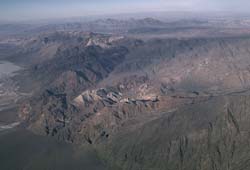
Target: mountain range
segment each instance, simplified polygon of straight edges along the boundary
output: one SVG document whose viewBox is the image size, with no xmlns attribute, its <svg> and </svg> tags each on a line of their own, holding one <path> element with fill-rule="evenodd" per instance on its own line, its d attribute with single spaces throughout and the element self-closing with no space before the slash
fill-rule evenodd
<svg viewBox="0 0 250 170">
<path fill-rule="evenodd" d="M 166 22 L 150 18 L 143 19 L 117 20 L 111 19 L 97 20 L 92 23 L 85 24 L 47 25 L 35 30 L 36 34 L 29 37 L 23 36 L 3 38 L 3 48 L 16 48 L 4 58 L 24 68 L 11 78 L 15 82 L 20 92 L 29 94 L 16 101 L 18 105 L 18 113 L 21 123 L 19 128 L 23 128 L 39 136 L 45 136 L 75 146 L 93 149 L 96 157 L 110 170 L 161 170 L 165 169 L 174 170 L 236 170 L 246 170 L 250 168 L 249 159 L 250 155 L 249 148 L 249 120 L 250 68 L 250 38 L 248 27 L 244 26 L 237 28 L 233 25 L 221 28 L 217 25 L 207 27 L 212 21 L 207 22 L 199 21 L 179 21 L 172 25 Z M 91 32 L 83 28 L 94 28 Z M 191 34 L 186 36 L 187 28 Z M 174 29 L 172 33 L 168 28 Z M 214 30 L 218 31 L 211 35 Z"/>
</svg>

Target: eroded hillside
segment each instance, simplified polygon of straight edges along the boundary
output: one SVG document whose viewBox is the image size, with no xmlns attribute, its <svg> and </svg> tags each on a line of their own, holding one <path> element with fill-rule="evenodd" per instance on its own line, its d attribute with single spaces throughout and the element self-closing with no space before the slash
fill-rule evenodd
<svg viewBox="0 0 250 170">
<path fill-rule="evenodd" d="M 245 169 L 249 167 L 248 160 L 249 154 L 248 149 L 248 121 L 250 76 L 250 40 L 248 36 L 208 38 L 152 39 L 146 41 L 124 36 L 76 32 L 67 33 L 63 32 L 58 32 L 39 36 L 33 39 L 25 40 L 24 46 L 20 50 L 27 54 L 28 63 L 30 63 L 22 73 L 16 77 L 20 86 L 32 89 L 32 96 L 22 103 L 19 112 L 26 128 L 39 135 L 51 136 L 74 144 L 91 145 L 96 148 L 99 155 L 112 169 L 183 169 L 202 169 L 206 170 Z M 17 56 L 12 56 L 15 61 Z"/>
</svg>

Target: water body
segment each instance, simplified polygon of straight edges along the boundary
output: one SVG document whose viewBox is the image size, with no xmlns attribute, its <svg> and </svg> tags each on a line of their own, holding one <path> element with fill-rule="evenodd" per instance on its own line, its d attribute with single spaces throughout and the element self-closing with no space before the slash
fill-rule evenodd
<svg viewBox="0 0 250 170">
<path fill-rule="evenodd" d="M 7 75 L 10 76 L 12 76 L 15 72 L 20 70 L 22 68 L 10 62 L 6 61 L 0 61 L 0 78 Z"/>
</svg>

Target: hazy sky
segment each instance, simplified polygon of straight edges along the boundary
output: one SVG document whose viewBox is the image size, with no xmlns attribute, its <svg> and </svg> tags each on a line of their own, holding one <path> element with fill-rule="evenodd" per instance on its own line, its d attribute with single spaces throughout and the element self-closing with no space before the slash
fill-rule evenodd
<svg viewBox="0 0 250 170">
<path fill-rule="evenodd" d="M 248 12 L 250 5 L 250 0 L 0 0 L 0 20 L 27 20 L 31 19 L 52 18 L 68 17 L 101 14 L 128 13 L 132 12 L 171 11 L 223 11 L 244 12 Z"/>
</svg>

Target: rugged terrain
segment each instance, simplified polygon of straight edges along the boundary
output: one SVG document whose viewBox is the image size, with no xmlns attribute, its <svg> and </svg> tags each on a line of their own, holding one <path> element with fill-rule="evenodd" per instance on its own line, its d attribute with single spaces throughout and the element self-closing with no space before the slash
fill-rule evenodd
<svg viewBox="0 0 250 170">
<path fill-rule="evenodd" d="M 112 34 L 81 31 L 82 25 L 76 28 L 69 24 L 62 30 L 58 29 L 62 25 L 53 25 L 49 27 L 38 27 L 46 32 L 35 35 L 30 38 L 19 38 L 9 41 L 5 38 L 3 42 L 17 46 L 15 51 L 9 55 L 8 60 L 17 63 L 24 68 L 11 79 L 18 84 L 19 90 L 28 94 L 16 103 L 20 106 L 18 111 L 22 127 L 34 134 L 51 137 L 74 146 L 89 147 L 94 148 L 96 156 L 110 169 L 135 170 L 140 169 L 151 170 L 174 169 L 187 170 L 191 169 L 208 170 L 230 170 L 239 169 L 246 170 L 250 168 L 249 157 L 249 127 L 250 64 L 250 38 L 248 24 L 244 24 L 237 27 L 232 23 L 222 28 L 216 24 L 212 25 L 208 32 L 196 25 L 208 25 L 212 22 L 183 21 L 176 24 L 172 29 L 187 33 L 183 25 L 188 25 L 193 34 L 189 36 L 183 36 L 175 31 L 170 37 L 162 34 L 169 25 L 165 22 L 149 18 L 139 20 L 118 21 L 110 19 L 96 21 L 92 24 L 108 25 Z M 211 31 L 221 29 L 226 32 L 209 36 Z M 119 25 L 127 31 L 117 32 Z M 162 33 L 156 33 L 155 28 L 161 27 Z M 246 30 L 239 34 L 236 30 Z"/>
</svg>

